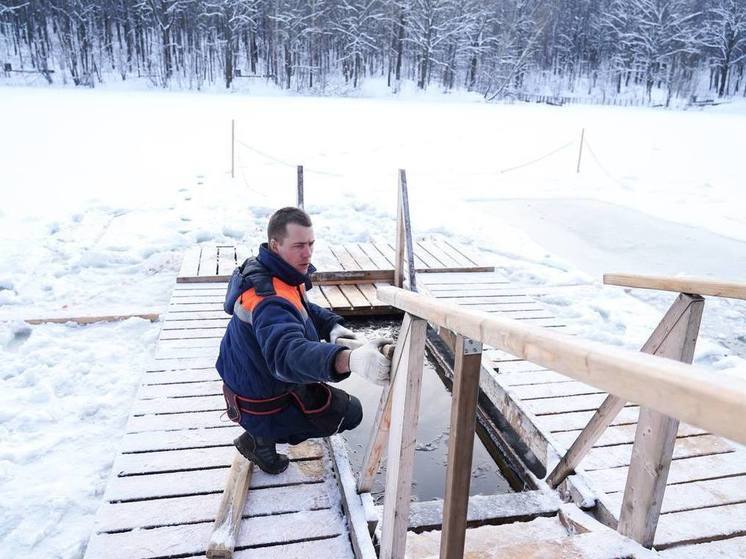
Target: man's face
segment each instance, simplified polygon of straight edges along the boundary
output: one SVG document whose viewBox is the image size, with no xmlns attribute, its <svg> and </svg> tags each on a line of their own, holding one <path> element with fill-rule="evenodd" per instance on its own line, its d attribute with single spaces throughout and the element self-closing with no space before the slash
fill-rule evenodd
<svg viewBox="0 0 746 559">
<path fill-rule="evenodd" d="M 270 239 L 270 249 L 278 255 L 300 273 L 306 274 L 310 265 L 315 241 L 314 235 L 312 227 L 307 227 L 293 223 L 289 223 L 286 228 L 287 234 L 285 238 L 281 241 L 274 239 Z"/>
</svg>

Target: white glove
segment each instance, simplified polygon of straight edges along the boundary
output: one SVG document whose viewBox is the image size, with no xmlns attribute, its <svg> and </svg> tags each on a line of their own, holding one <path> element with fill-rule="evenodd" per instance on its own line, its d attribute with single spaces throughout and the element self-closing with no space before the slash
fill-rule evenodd
<svg viewBox="0 0 746 559">
<path fill-rule="evenodd" d="M 329 337 L 331 343 L 335 344 L 338 338 L 352 339 L 359 340 L 363 345 L 367 340 L 363 336 L 355 333 L 354 332 L 338 323 L 333 326 L 330 332 Z"/>
<path fill-rule="evenodd" d="M 376 384 L 385 385 L 390 378 L 391 360 L 384 356 L 381 352 L 382 347 L 387 344 L 394 344 L 393 340 L 385 338 L 377 338 L 356 349 L 352 350 L 350 354 L 349 361 L 350 370 Z"/>
</svg>

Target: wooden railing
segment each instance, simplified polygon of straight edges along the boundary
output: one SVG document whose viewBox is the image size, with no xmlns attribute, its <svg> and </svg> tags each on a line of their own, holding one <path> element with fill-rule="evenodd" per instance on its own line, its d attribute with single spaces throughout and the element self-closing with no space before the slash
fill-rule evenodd
<svg viewBox="0 0 746 559">
<path fill-rule="evenodd" d="M 383 559 L 404 557 L 412 477 L 427 322 L 456 333 L 454 381 L 440 557 L 459 558 L 463 555 L 482 344 L 489 345 L 609 392 L 611 401 L 599 410 L 605 420 L 583 431 L 587 440 L 600 436 L 601 426 L 620 402 L 633 401 L 644 407 L 639 423 L 653 427 L 654 436 L 636 437 L 630 471 L 644 470 L 652 456 L 665 461 L 679 420 L 746 444 L 746 427 L 741 419 L 746 415 L 746 380 L 717 378 L 702 368 L 660 357 L 664 355 L 690 362 L 702 309 L 702 297 L 682 294 L 644 348 L 652 355 L 611 347 L 482 312 L 470 310 L 395 287 L 383 287 L 378 290 L 379 299 L 406 312 L 393 358 L 391 385 L 384 390 L 358 485 L 359 492 L 369 491 L 388 439 L 386 479 L 380 554 Z M 646 480 L 632 476 L 626 488 L 637 495 L 629 519 L 623 515 L 619 530 L 643 543 L 652 544 L 644 530 L 659 513 L 641 498 L 640 489 L 659 488 L 660 478 Z M 708 294 L 705 284 L 685 283 L 668 284 L 695 294 L 698 289 Z M 729 284 L 727 293 L 746 299 L 746 285 Z M 636 454 L 641 456 L 639 466 L 634 465 Z M 577 463 L 566 459 L 565 468 Z M 636 285 L 646 283 L 637 276 Z M 621 276 L 614 276 L 614 281 L 621 282 Z M 630 483 L 642 485 L 631 489 Z"/>
</svg>

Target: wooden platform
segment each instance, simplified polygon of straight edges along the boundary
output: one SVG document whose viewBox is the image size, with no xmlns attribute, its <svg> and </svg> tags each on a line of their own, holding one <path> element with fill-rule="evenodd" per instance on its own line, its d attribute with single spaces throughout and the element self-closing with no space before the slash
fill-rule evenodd
<svg viewBox="0 0 746 559">
<path fill-rule="evenodd" d="M 319 245 L 314 255 L 314 263 L 318 272 L 312 277 L 315 284 L 363 281 L 367 283 L 381 281 L 391 283 L 394 277 L 395 259 L 395 249 L 391 243 L 349 243 L 337 245 Z M 236 245 L 201 245 L 187 251 L 177 278 L 177 283 L 227 282 L 234 268 L 248 257 L 253 255 L 252 249 Z M 493 267 L 485 265 L 468 249 L 451 241 L 439 239 L 414 240 L 414 255 L 416 270 L 420 272 L 456 272 L 493 271 Z"/>
<path fill-rule="evenodd" d="M 696 428 L 682 424 L 679 431 L 654 546 L 670 557 L 716 556 L 719 552 L 724 557 L 746 556 L 746 467 L 746 450 Z M 545 466 L 552 467 L 577 436 L 607 395 L 599 390 L 501 351 L 485 348 L 482 365 L 481 388 Z M 596 494 L 598 511 L 612 526 L 619 516 L 639 407 L 628 403 L 569 480 L 584 496 Z M 449 302 L 534 323 L 545 327 L 560 328 L 564 326 L 528 294 L 503 282 L 498 274 L 477 273 L 472 276 L 458 275 L 420 274 L 417 278 L 419 291 Z M 700 555 L 691 545 L 710 541 Z"/>
<path fill-rule="evenodd" d="M 121 454 L 116 458 L 85 558 L 123 559 L 203 556 L 235 449 L 231 441 L 243 431 L 225 418 L 221 384 L 214 365 L 227 320 L 207 302 L 184 303 L 184 299 L 194 298 L 194 287 L 177 285 L 164 321 L 154 360 L 145 373 L 121 445 Z M 288 470 L 276 477 L 254 470 L 237 545 L 237 558 L 352 557 L 353 553 L 330 449 L 323 441 L 313 440 L 284 450 L 292 458 Z M 221 300 L 226 286 L 206 284 L 198 287 L 220 291 Z"/>
</svg>

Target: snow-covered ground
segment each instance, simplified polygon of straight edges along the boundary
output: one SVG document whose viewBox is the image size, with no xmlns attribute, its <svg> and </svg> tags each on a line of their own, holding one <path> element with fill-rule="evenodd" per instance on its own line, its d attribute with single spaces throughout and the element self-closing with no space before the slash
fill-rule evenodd
<svg viewBox="0 0 746 559">
<path fill-rule="evenodd" d="M 743 132 L 746 128 L 746 105 L 734 104 L 690 112 L 600 107 L 483 104 L 478 98 L 451 96 L 396 100 L 242 96 L 238 95 L 5 88 L 0 91 L 0 314 L 19 317 L 63 310 L 75 315 L 125 308 L 135 311 L 166 306 L 183 249 L 196 243 L 241 242 L 254 245 L 262 240 L 267 217 L 275 208 L 295 202 L 295 164 L 305 164 L 306 200 L 319 240 L 357 241 L 394 236 L 397 168 L 407 168 L 413 222 L 416 235 L 443 234 L 484 251 L 486 258 L 516 283 L 553 287 L 542 299 L 582 335 L 614 345 L 639 348 L 675 295 L 601 286 L 601 271 L 628 271 L 702 275 L 743 281 L 746 240 L 746 196 L 743 191 Z M 152 353 L 159 325 L 133 319 L 122 323 L 81 327 L 58 325 L 27 327 L 16 321 L 0 322 L 0 556 L 81 557 L 142 369 Z M 746 302 L 708 299 L 696 360 L 721 374 L 746 374 Z M 230 119 L 237 120 L 237 177 L 230 179 Z M 581 128 L 586 138 L 580 173 L 576 173 Z"/>
</svg>

